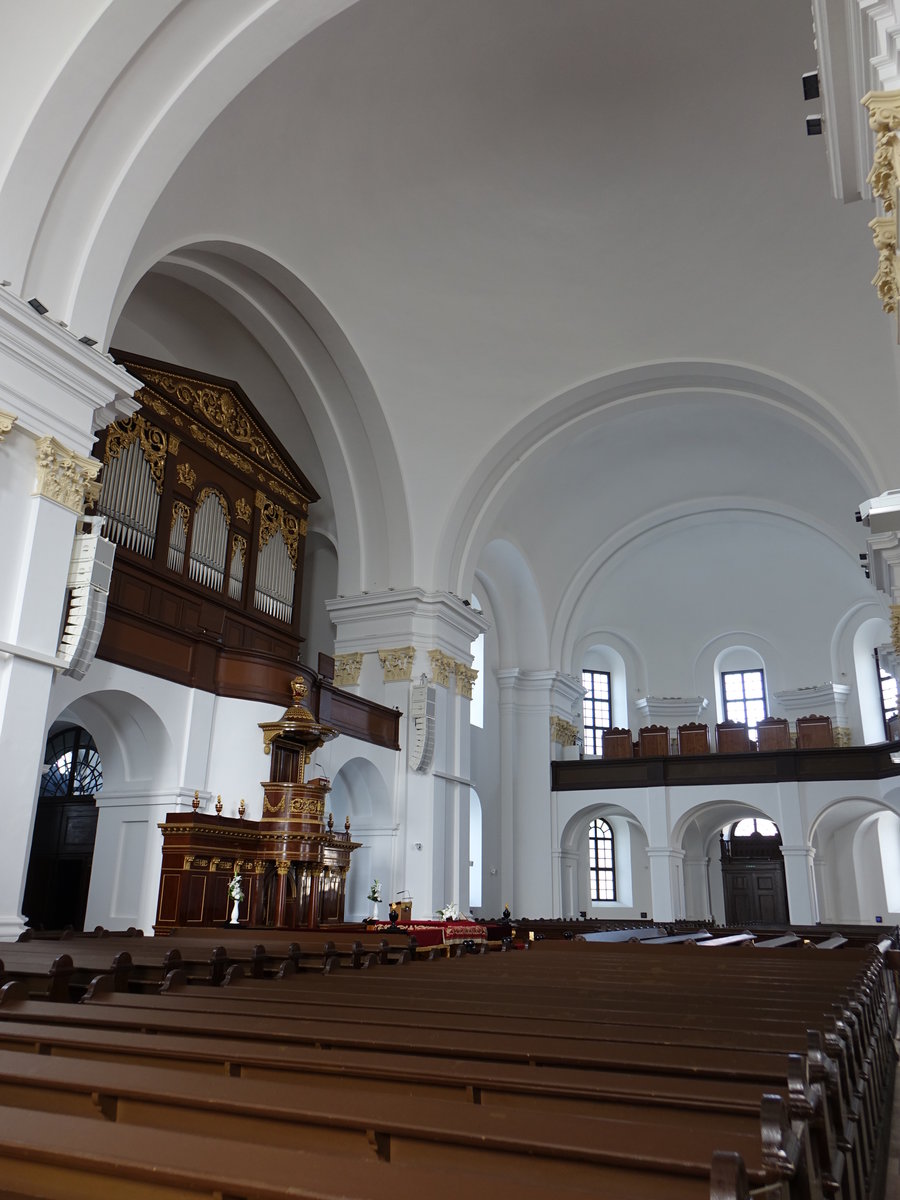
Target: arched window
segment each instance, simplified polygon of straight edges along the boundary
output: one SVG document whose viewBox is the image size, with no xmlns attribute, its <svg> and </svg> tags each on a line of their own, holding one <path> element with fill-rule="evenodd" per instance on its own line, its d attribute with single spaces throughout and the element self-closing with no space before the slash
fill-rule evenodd
<svg viewBox="0 0 900 1200">
<path fill-rule="evenodd" d="M 42 777 L 40 791 L 41 797 L 91 797 L 100 792 L 103 783 L 101 760 L 95 744 L 86 730 L 76 727 L 70 727 L 51 736 L 47 741 L 46 754 L 47 769 Z"/>
<path fill-rule="evenodd" d="M 605 820 L 598 818 L 591 822 L 589 832 L 589 865 L 591 896 L 591 901 L 616 900 L 614 841 L 612 830 Z"/>
<path fill-rule="evenodd" d="M 747 725 L 750 739 L 757 741 L 756 723 L 767 716 L 766 694 L 764 673 L 762 669 L 746 670 L 722 671 L 721 676 L 725 716 L 727 720 L 736 721 Z"/>
<path fill-rule="evenodd" d="M 770 820 L 762 818 L 744 818 L 732 826 L 730 830 L 730 836 L 726 828 L 726 836 L 737 837 L 750 837 L 755 833 L 765 837 L 779 836 L 777 826 Z"/>
</svg>

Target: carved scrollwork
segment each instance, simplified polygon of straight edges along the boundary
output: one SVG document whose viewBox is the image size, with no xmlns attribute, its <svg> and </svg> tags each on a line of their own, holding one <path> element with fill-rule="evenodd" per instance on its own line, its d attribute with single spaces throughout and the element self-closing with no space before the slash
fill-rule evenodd
<svg viewBox="0 0 900 1200">
<path fill-rule="evenodd" d="M 176 468 L 176 476 L 178 483 L 185 487 L 188 491 L 193 491 L 196 484 L 197 477 L 196 473 L 189 462 L 185 461 L 178 464 Z"/>
<path fill-rule="evenodd" d="M 474 684 L 478 677 L 478 670 L 460 662 L 456 662 L 455 666 L 457 694 L 470 700 L 472 699 L 473 690 Z"/>
<path fill-rule="evenodd" d="M 280 531 L 294 570 L 297 568 L 299 541 L 301 531 L 298 519 L 275 503 L 259 490 L 256 494 L 256 505 L 260 512 L 259 546 L 261 550 L 276 532 Z"/>
<path fill-rule="evenodd" d="M 187 535 L 190 512 L 188 505 L 182 501 L 175 501 L 172 507 L 172 511 L 170 529 L 174 528 L 179 519 L 182 523 L 185 539 Z"/>
<path fill-rule="evenodd" d="M 233 544 L 234 548 L 240 555 L 242 564 L 246 565 L 247 545 L 247 539 L 239 534 L 234 535 Z"/>
<path fill-rule="evenodd" d="M 252 509 L 250 505 L 244 497 L 239 497 L 235 502 L 235 509 L 236 517 L 245 524 L 249 524 L 252 516 Z"/>
<path fill-rule="evenodd" d="M 224 496 L 214 487 L 208 486 L 203 488 L 197 496 L 196 504 L 198 511 L 206 499 L 212 496 L 218 501 L 223 512 L 226 526 L 230 528 L 231 520 L 227 502 Z"/>
<path fill-rule="evenodd" d="M 135 441 L 139 441 L 143 456 L 149 467 L 157 492 L 162 494 L 167 450 L 167 437 L 163 431 L 149 422 L 137 412 L 123 421 L 114 423 L 109 426 L 104 451 L 104 462 L 109 462 Z"/>
</svg>

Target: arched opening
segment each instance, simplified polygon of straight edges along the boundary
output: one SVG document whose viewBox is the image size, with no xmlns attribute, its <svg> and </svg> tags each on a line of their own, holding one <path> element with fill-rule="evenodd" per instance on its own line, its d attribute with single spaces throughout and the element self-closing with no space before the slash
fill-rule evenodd
<svg viewBox="0 0 900 1200">
<path fill-rule="evenodd" d="M 609 805 L 595 805 L 574 815 L 567 824 L 560 841 L 560 867 L 561 911 L 564 916 L 575 916 L 582 912 L 592 916 L 617 917 L 636 916 L 651 909 L 647 851 L 648 841 L 644 828 L 634 816 L 621 808 Z"/>
<path fill-rule="evenodd" d="M 781 835 L 776 825 L 770 820 L 754 816 L 741 818 L 724 827 L 720 837 L 720 849 L 726 926 L 786 925 L 789 921 L 787 893 Z"/>
<path fill-rule="evenodd" d="M 372 903 L 367 896 L 374 880 L 379 879 L 382 899 L 380 915 L 386 919 L 389 902 L 397 898 L 394 893 L 393 853 L 394 833 L 391 823 L 391 805 L 387 787 L 380 773 L 373 763 L 361 758 L 353 758 L 340 768 L 332 782 L 331 807 L 335 814 L 336 824 L 341 826 L 345 817 L 350 817 L 352 839 L 362 843 L 352 854 L 345 892 L 345 920 L 360 921 L 372 914 Z"/>
<path fill-rule="evenodd" d="M 746 646 L 734 645 L 720 652 L 715 659 L 714 675 L 717 721 L 733 720 L 748 726 L 750 739 L 756 741 L 756 723 L 769 715 L 765 663 L 760 654 Z"/>
<path fill-rule="evenodd" d="M 76 725 L 53 726 L 47 741 L 23 902 L 23 912 L 30 928 L 83 930 L 92 866 L 98 814 L 94 799 L 103 787 L 103 770 L 99 752 L 88 730 Z"/>
<path fill-rule="evenodd" d="M 875 658 L 879 646 L 890 643 L 890 627 L 885 619 L 876 616 L 863 622 L 853 636 L 853 663 L 863 736 L 866 745 L 885 741 L 886 734 L 879 666 L 887 676 L 892 677 L 893 657 L 890 653 Z"/>
</svg>

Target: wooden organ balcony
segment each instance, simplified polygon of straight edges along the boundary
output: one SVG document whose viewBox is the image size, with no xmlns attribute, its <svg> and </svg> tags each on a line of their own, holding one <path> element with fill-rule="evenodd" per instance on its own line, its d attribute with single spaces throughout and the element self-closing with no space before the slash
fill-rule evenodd
<svg viewBox="0 0 900 1200">
<path fill-rule="evenodd" d="M 221 695 L 281 703 L 292 678 L 302 673 L 310 690 L 312 710 L 340 731 L 398 750 L 398 713 L 338 689 L 299 664 L 302 575 L 309 506 L 319 496 L 236 383 L 116 350 L 113 356 L 145 384 L 137 396 L 142 406 L 131 418 L 111 424 L 100 437 L 94 453 L 103 460 L 102 486 L 95 510 L 106 518 L 105 534 L 118 545 L 99 658 Z"/>
</svg>

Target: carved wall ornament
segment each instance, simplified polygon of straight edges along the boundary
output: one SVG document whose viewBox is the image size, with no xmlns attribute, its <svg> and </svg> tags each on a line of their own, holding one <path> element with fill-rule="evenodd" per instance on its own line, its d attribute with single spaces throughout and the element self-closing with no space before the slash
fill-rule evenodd
<svg viewBox="0 0 900 1200">
<path fill-rule="evenodd" d="M 873 239 L 879 254 L 878 269 L 872 281 L 885 312 L 896 312 L 900 290 L 900 265 L 897 258 L 897 221 L 893 216 L 875 217 L 868 225 L 873 231 Z"/>
<path fill-rule="evenodd" d="M 900 654 L 900 604 L 891 604 L 891 640 L 895 653 Z"/>
<path fill-rule="evenodd" d="M 428 651 L 432 670 L 432 681 L 444 687 L 449 687 L 449 675 L 454 672 L 457 664 L 454 659 L 438 649 Z"/>
<path fill-rule="evenodd" d="M 285 876 L 289 873 L 291 864 L 289 860 L 277 860 L 276 863 L 277 874 L 280 876 Z"/>
<path fill-rule="evenodd" d="M 184 427 L 184 421 L 180 414 L 171 406 L 167 404 L 160 398 L 145 388 L 138 392 L 135 397 L 144 405 L 151 408 L 159 414 L 170 420 L 180 428 Z"/>
<path fill-rule="evenodd" d="M 301 531 L 298 519 L 276 504 L 261 491 L 256 492 L 256 505 L 260 512 L 259 546 L 261 550 L 276 532 L 280 531 L 293 567 L 296 572 L 298 558 L 299 540 Z"/>
<path fill-rule="evenodd" d="M 562 746 L 575 746 L 579 731 L 574 724 L 554 714 L 550 719 L 550 730 L 551 742 L 557 743 Z"/>
<path fill-rule="evenodd" d="M 268 797 L 264 797 L 264 812 L 274 814 L 283 813 L 285 806 L 285 799 L 283 795 L 277 803 L 273 805 L 269 800 Z"/>
<path fill-rule="evenodd" d="M 247 542 L 246 538 L 236 533 L 233 540 L 233 547 L 240 555 L 241 561 L 243 565 L 246 565 L 247 546 Z"/>
<path fill-rule="evenodd" d="M 478 677 L 478 670 L 460 662 L 456 662 L 455 666 L 457 694 L 471 701 L 473 692 L 473 687 Z"/>
<path fill-rule="evenodd" d="M 181 440 L 179 436 L 169 432 L 168 439 L 168 451 L 173 457 L 177 456 L 180 448 Z"/>
<path fill-rule="evenodd" d="M 211 496 L 215 497 L 218 501 L 223 512 L 226 526 L 230 528 L 231 520 L 227 502 L 225 497 L 214 487 L 208 486 L 201 490 L 196 499 L 196 507 L 199 510 L 203 503 Z"/>
<path fill-rule="evenodd" d="M 363 661 L 363 652 L 335 655 L 334 682 L 335 686 L 341 688 L 358 685 Z"/>
<path fill-rule="evenodd" d="M 178 464 L 176 468 L 176 476 L 179 484 L 185 487 L 192 492 L 196 484 L 197 477 L 196 473 L 189 462 L 185 461 Z"/>
<path fill-rule="evenodd" d="M 290 470 L 232 392 L 226 388 L 196 381 L 173 373 L 141 368 L 143 377 L 177 398 L 184 407 L 195 412 L 239 444 L 247 446 L 256 458 L 289 479 L 293 477 Z"/>
<path fill-rule="evenodd" d="M 245 498 L 239 497 L 235 502 L 235 512 L 238 519 L 244 523 L 249 524 L 252 516 L 252 508 Z"/>
<path fill-rule="evenodd" d="M 158 493 L 162 494 L 167 450 L 167 438 L 163 431 L 149 422 L 138 413 L 123 421 L 113 423 L 108 428 L 104 452 L 104 462 L 109 462 L 135 441 L 139 441 L 143 456 L 148 465 Z"/>
<path fill-rule="evenodd" d="M 182 501 L 175 501 L 172 507 L 172 511 L 170 529 L 174 529 L 177 521 L 181 520 L 185 538 L 187 535 L 190 512 L 188 505 Z"/>
<path fill-rule="evenodd" d="M 18 418 L 14 415 L 0 410 L 0 444 L 8 433 L 9 434 Z"/>
<path fill-rule="evenodd" d="M 412 679 L 412 668 L 415 655 L 415 648 L 410 646 L 380 650 L 378 650 L 378 655 L 382 665 L 384 682 L 399 681 L 404 681 Z"/>
<path fill-rule="evenodd" d="M 58 503 L 76 514 L 83 514 L 86 503 L 92 505 L 97 502 L 100 492 L 100 483 L 96 480 L 102 465 L 95 459 L 84 457 L 70 450 L 50 435 L 39 439 L 36 444 L 36 476 L 35 493 Z"/>
<path fill-rule="evenodd" d="M 897 191 L 900 178 L 900 91 L 868 92 L 861 102 L 869 111 L 869 125 L 877 135 L 872 167 L 867 179 L 875 195 L 881 200 L 886 216 L 879 216 L 869 223 L 879 255 L 878 269 L 872 281 L 885 312 L 897 312 L 900 289 L 897 256 L 898 236 Z"/>
<path fill-rule="evenodd" d="M 296 798 L 291 801 L 290 810 L 291 815 L 318 817 L 324 816 L 324 800 L 320 800 L 313 798 Z"/>
<path fill-rule="evenodd" d="M 849 727 L 843 726 L 833 726 L 833 732 L 834 742 L 836 746 L 844 748 L 852 746 L 852 731 Z"/>
</svg>

